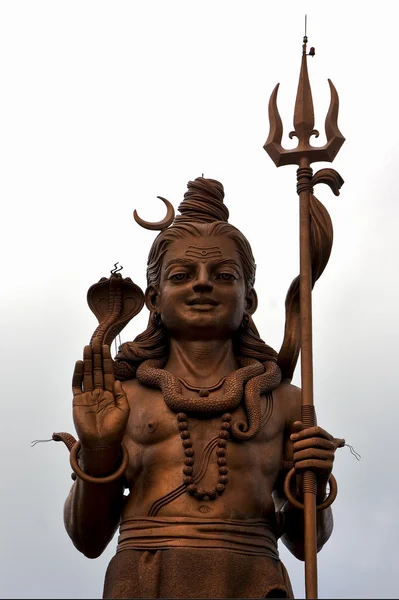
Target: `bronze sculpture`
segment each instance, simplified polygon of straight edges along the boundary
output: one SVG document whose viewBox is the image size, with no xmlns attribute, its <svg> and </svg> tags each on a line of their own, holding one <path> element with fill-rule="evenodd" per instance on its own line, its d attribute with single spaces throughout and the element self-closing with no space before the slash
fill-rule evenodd
<svg viewBox="0 0 399 600">
<path fill-rule="evenodd" d="M 299 560 L 305 557 L 303 512 L 297 502 L 303 498 L 302 479 L 315 477 L 313 495 L 321 510 L 314 514 L 316 550 L 320 550 L 332 533 L 332 513 L 325 500 L 336 448 L 343 444 L 314 422 L 304 424 L 301 391 L 290 383 L 300 347 L 298 299 L 300 282 L 294 281 L 287 297 L 287 323 L 283 346 L 278 354 L 261 340 L 251 315 L 256 311 L 255 263 L 249 243 L 240 231 L 229 224 L 222 184 L 202 177 L 190 182 L 177 217 L 167 200 L 168 216 L 156 226 L 161 230 L 148 256 L 146 296 L 131 280 L 116 273 L 89 288 L 88 303 L 100 322 L 73 375 L 73 411 L 78 440 L 64 434 L 54 434 L 54 439 L 62 439 L 71 451 L 71 464 L 77 477 L 65 505 L 65 526 L 76 547 L 88 557 L 100 556 L 120 525 L 117 553 L 108 567 L 104 588 L 104 598 L 153 597 L 293 597 L 289 577 L 279 559 L 276 542 L 279 537 Z M 312 196 L 314 243 L 312 249 L 312 286 L 326 265 L 332 240 L 330 220 L 323 206 Z M 141 310 L 144 300 L 150 312 L 148 328 L 132 342 L 124 343 L 114 361 L 108 346 L 125 324 Z M 295 492 L 285 489 L 292 501 L 287 503 L 284 494 L 284 476 L 294 468 L 297 475 Z M 278 143 L 278 131 L 272 127 L 268 142 Z M 318 180 L 328 182 L 335 178 L 325 170 Z M 308 176 L 307 165 L 300 163 L 301 177 Z M 135 214 L 136 220 L 145 227 L 155 229 Z"/>
</svg>

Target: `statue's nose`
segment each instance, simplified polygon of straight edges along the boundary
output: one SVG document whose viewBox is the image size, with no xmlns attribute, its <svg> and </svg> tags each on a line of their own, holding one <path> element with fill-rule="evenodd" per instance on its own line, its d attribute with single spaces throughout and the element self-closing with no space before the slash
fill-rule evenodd
<svg viewBox="0 0 399 600">
<path fill-rule="evenodd" d="M 194 291 L 211 290 L 213 289 L 213 281 L 212 283 L 211 275 L 205 265 L 201 264 L 199 268 L 195 278 L 193 282 L 193 287 Z"/>
</svg>

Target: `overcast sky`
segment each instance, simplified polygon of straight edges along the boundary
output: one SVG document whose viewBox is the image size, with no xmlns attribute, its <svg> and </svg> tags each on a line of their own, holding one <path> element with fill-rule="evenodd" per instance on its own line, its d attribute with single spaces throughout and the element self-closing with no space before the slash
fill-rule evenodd
<svg viewBox="0 0 399 600">
<path fill-rule="evenodd" d="M 399 200 L 398 97 L 397 88 L 398 54 L 396 2 L 252 1 L 31 1 L 0 1 L 0 187 L 2 212 L 1 259 L 2 263 L 1 332 L 2 400 L 0 593 L 3 598 L 101 598 L 105 569 L 116 548 L 116 537 L 98 560 L 88 560 L 74 548 L 63 526 L 63 504 L 71 484 L 68 451 L 62 443 L 30 444 L 32 440 L 50 438 L 54 431 L 74 432 L 71 407 L 71 373 L 98 322 L 85 302 L 88 288 L 110 272 L 117 260 L 123 265 L 123 273 L 144 288 L 146 257 L 155 234 L 137 227 L 132 217 L 134 207 L 147 220 L 163 218 L 164 208 L 156 196 L 165 196 L 178 208 L 188 181 L 202 174 L 223 182 L 231 221 L 250 239 L 258 266 L 257 285 L 259 308 L 254 318 L 263 339 L 278 351 L 283 337 L 285 293 L 298 271 L 298 203 L 295 188 L 295 166 L 276 168 L 262 148 L 268 134 L 267 102 L 276 83 L 280 82 L 279 105 L 285 129 L 284 143 L 288 148 L 300 64 L 304 17 L 307 12 L 309 44 L 317 49 L 309 67 L 320 145 L 324 144 L 324 119 L 329 105 L 329 77 L 340 94 L 339 126 L 346 140 L 333 165 L 346 181 L 338 198 L 324 185 L 314 191 L 331 214 L 335 235 L 331 259 L 313 294 L 315 402 L 320 425 L 353 445 L 362 458 L 358 462 L 346 447 L 337 451 L 334 471 L 340 491 L 334 504 L 335 530 L 319 557 L 319 598 L 398 598 L 398 523 L 397 432 L 399 412 L 397 408 Z M 297 598 L 305 596 L 303 566 L 281 545 L 281 556 L 289 571 Z M 146 325 L 145 309 L 121 332 L 122 341 L 133 339 Z M 300 386 L 299 367 L 293 381 Z"/>
</svg>

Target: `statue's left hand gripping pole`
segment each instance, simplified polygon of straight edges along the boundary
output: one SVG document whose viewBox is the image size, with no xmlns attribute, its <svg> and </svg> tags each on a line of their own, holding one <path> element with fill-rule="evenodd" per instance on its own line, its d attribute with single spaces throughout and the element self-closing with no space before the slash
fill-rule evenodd
<svg viewBox="0 0 399 600">
<path fill-rule="evenodd" d="M 311 225 L 311 212 L 310 207 L 313 196 L 313 186 L 317 183 L 327 183 L 337 196 L 343 181 L 341 177 L 334 169 L 322 169 L 313 175 L 310 163 L 323 161 L 332 162 L 345 140 L 337 126 L 338 108 L 338 94 L 330 80 L 331 101 L 325 124 L 327 143 L 322 147 L 311 146 L 309 140 L 312 135 L 318 137 L 319 133 L 314 127 L 314 114 L 312 97 L 307 68 L 306 35 L 303 41 L 301 68 L 294 114 L 294 130 L 288 136 L 298 138 L 298 144 L 296 148 L 285 150 L 281 145 L 283 130 L 282 122 L 277 107 L 277 98 L 278 84 L 272 93 L 269 104 L 270 132 L 264 148 L 278 167 L 290 164 L 297 164 L 297 192 L 299 196 L 300 231 L 300 335 L 302 403 L 301 418 L 306 428 L 316 425 L 313 395 L 312 308 L 311 292 L 313 287 L 312 268 Z M 317 543 L 316 510 L 324 509 L 332 503 L 336 496 L 337 488 L 334 476 L 330 476 L 330 495 L 322 504 L 316 507 L 316 495 L 317 489 L 315 472 L 305 471 L 303 479 L 303 504 L 299 502 L 291 495 L 289 481 L 296 470 L 292 469 L 288 475 L 284 487 L 287 497 L 296 507 L 304 509 L 305 588 L 307 598 L 317 598 Z M 314 56 L 314 48 L 309 55 Z"/>
</svg>

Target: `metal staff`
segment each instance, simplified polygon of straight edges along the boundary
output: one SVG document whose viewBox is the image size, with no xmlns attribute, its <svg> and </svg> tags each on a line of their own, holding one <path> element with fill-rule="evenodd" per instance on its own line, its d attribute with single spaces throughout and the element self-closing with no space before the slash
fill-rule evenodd
<svg viewBox="0 0 399 600">
<path fill-rule="evenodd" d="M 320 182 L 327 183 L 337 196 L 343 181 L 339 174 L 333 169 L 322 169 L 313 175 L 310 163 L 323 161 L 332 162 L 345 140 L 338 128 L 337 122 L 339 101 L 337 91 L 329 79 L 331 101 L 325 124 L 327 143 L 321 147 L 312 146 L 309 140 L 312 135 L 318 137 L 319 133 L 314 127 L 314 114 L 312 97 L 307 68 L 307 55 L 314 56 L 315 52 L 313 47 L 307 54 L 307 39 L 306 32 L 303 39 L 301 67 L 294 113 L 294 130 L 288 136 L 298 138 L 298 146 L 293 149 L 284 149 L 281 145 L 283 130 L 282 122 L 277 107 L 278 83 L 270 96 L 269 109 L 270 131 L 264 148 L 278 167 L 291 164 L 298 164 L 297 177 L 297 192 L 299 196 L 300 230 L 300 256 L 299 301 L 302 403 L 301 418 L 306 428 L 316 425 L 313 397 L 312 319 L 312 306 L 311 293 L 315 278 L 312 268 L 311 233 L 311 201 L 315 199 L 313 195 L 313 185 Z M 316 507 L 316 475 L 311 471 L 305 471 L 303 479 L 303 505 L 290 494 L 290 482 L 295 470 L 291 469 L 287 476 L 284 488 L 289 501 L 297 507 L 304 510 L 305 587 L 306 591 L 306 598 L 317 598 L 317 541 L 316 510 L 324 509 L 332 503 L 336 495 L 336 482 L 331 474 L 330 481 L 330 495 L 321 505 Z M 291 361 L 295 366 L 297 356 Z"/>
</svg>

